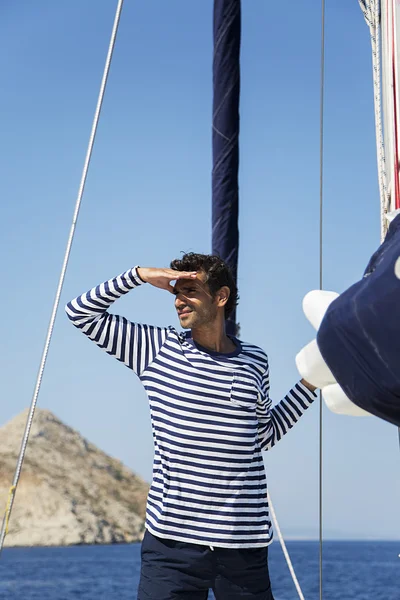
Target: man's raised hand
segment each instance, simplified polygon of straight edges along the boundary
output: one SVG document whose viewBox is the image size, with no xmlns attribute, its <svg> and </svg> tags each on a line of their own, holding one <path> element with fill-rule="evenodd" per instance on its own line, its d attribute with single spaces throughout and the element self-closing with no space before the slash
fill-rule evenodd
<svg viewBox="0 0 400 600">
<path fill-rule="evenodd" d="M 184 271 L 178 271 L 173 269 L 159 268 L 145 268 L 139 267 L 137 270 L 140 279 L 145 282 L 159 288 L 164 289 L 172 293 L 173 293 L 174 289 L 170 281 L 176 281 L 180 279 L 195 279 L 197 274 L 195 271 L 188 272 Z"/>
</svg>

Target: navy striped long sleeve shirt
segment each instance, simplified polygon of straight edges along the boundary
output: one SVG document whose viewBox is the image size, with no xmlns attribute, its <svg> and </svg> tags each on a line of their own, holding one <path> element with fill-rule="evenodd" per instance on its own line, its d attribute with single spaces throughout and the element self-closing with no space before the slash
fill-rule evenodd
<svg viewBox="0 0 400 600">
<path fill-rule="evenodd" d="M 155 536 L 211 546 L 231 548 L 260 547 L 270 543 L 272 535 L 262 450 L 269 450 L 297 421 L 317 396 L 300 383 L 296 384 L 281 402 L 272 407 L 269 395 L 269 372 L 267 355 L 258 347 L 234 338 L 236 350 L 229 354 L 213 352 L 196 344 L 189 334 L 179 332 L 173 327 L 163 328 L 130 322 L 126 318 L 108 313 L 108 309 L 116 299 L 142 284 L 135 267 L 69 302 L 65 310 L 73 324 L 100 347 L 134 371 L 144 386 L 149 400 L 155 449 L 153 475 L 147 503 L 146 528 Z"/>
</svg>

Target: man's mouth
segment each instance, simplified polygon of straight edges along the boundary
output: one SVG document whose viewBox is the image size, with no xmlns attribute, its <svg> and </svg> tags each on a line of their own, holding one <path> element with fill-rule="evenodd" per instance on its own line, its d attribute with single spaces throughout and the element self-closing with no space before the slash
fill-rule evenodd
<svg viewBox="0 0 400 600">
<path fill-rule="evenodd" d="M 189 309 L 184 309 L 186 310 L 178 311 L 178 316 L 181 317 L 179 318 L 184 317 L 188 315 L 193 311 Z"/>
</svg>

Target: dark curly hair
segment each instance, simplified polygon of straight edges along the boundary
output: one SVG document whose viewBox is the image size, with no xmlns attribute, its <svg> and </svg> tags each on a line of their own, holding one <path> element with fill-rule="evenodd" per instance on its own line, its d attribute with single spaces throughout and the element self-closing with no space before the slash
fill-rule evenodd
<svg viewBox="0 0 400 600">
<path fill-rule="evenodd" d="M 183 255 L 181 259 L 176 259 L 171 262 L 170 268 L 179 271 L 203 271 L 206 275 L 206 279 L 212 298 L 222 287 L 227 286 L 230 290 L 229 298 L 225 306 L 225 318 L 229 316 L 237 305 L 239 300 L 238 291 L 231 269 L 220 257 L 213 255 L 209 255 L 199 254 L 191 252 Z"/>
</svg>

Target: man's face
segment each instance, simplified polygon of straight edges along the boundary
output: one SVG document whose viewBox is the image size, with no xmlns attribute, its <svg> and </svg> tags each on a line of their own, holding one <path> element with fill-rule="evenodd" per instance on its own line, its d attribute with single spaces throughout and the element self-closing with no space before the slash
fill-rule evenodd
<svg viewBox="0 0 400 600">
<path fill-rule="evenodd" d="M 177 281 L 174 287 L 175 301 L 175 307 L 177 311 L 181 326 L 186 329 L 195 329 L 202 325 L 207 325 L 213 322 L 216 317 L 218 308 L 209 290 L 208 286 L 205 282 L 206 276 L 204 272 L 198 272 L 196 279 L 188 280 L 184 279 Z"/>
</svg>

